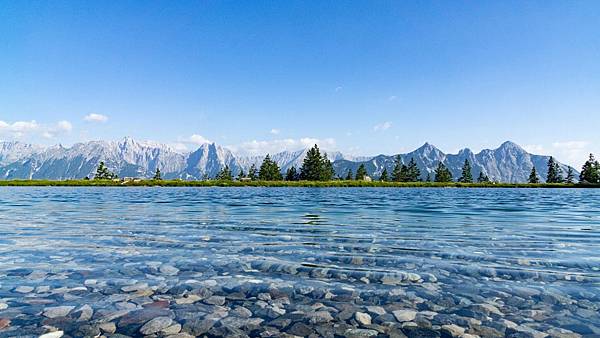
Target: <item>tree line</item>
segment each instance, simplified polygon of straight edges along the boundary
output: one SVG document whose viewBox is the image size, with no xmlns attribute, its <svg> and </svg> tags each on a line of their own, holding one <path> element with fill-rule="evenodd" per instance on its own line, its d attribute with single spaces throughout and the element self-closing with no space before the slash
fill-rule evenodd
<svg viewBox="0 0 600 338">
<path fill-rule="evenodd" d="M 242 168 L 235 177 L 236 180 L 287 181 L 298 181 L 302 180 L 311 181 L 352 180 L 361 180 L 370 179 L 365 163 L 360 164 L 355 173 L 350 168 L 343 177 L 336 176 L 332 163 L 328 158 L 326 153 L 322 153 L 316 144 L 307 153 L 300 168 L 290 167 L 283 176 L 278 164 L 267 154 L 258 169 L 253 163 L 246 174 Z M 378 180 L 385 182 L 455 182 L 452 173 L 442 161 L 439 162 L 433 173 L 433 178 L 429 172 L 424 178 L 413 157 L 408 163 L 404 164 L 400 155 L 397 155 L 394 160 L 394 165 L 391 173 L 384 167 Z M 547 176 L 546 183 L 575 183 L 575 174 L 573 168 L 569 166 L 565 177 L 557 161 L 551 155 L 547 163 Z M 579 183 L 592 184 L 600 184 L 600 164 L 591 153 L 588 160 L 583 164 L 579 179 Z M 455 181 L 463 183 L 473 183 L 472 167 L 469 160 L 465 158 L 460 177 Z M 108 169 L 103 161 L 99 163 L 94 179 L 107 180 L 119 177 Z M 234 174 L 229 166 L 225 165 L 216 176 L 215 180 L 234 181 Z M 527 181 L 532 184 L 540 183 L 540 178 L 534 165 Z M 476 180 L 479 183 L 491 183 L 490 178 L 481 170 Z M 153 179 L 162 180 L 162 174 L 157 166 Z"/>
</svg>

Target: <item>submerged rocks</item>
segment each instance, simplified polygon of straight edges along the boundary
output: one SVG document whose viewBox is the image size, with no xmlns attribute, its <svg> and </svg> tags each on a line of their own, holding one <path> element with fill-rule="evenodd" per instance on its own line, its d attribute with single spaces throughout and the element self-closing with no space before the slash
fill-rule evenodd
<svg viewBox="0 0 600 338">
<path fill-rule="evenodd" d="M 361 312 L 356 312 L 354 316 L 356 321 L 360 324 L 364 326 L 371 325 L 371 317 L 369 314 Z"/>
<path fill-rule="evenodd" d="M 411 321 L 415 319 L 417 314 L 417 311 L 411 310 L 396 310 L 392 312 L 392 313 L 397 321 L 400 322 L 406 322 Z"/>
<path fill-rule="evenodd" d="M 140 328 L 139 332 L 144 335 L 148 335 L 152 334 L 157 333 L 169 327 L 173 322 L 172 318 L 163 316 L 164 317 L 156 317 L 149 321 Z"/>
<path fill-rule="evenodd" d="M 49 307 L 44 309 L 43 315 L 46 317 L 51 318 L 64 317 L 68 315 L 75 307 L 76 306 L 58 306 L 54 307 Z"/>
</svg>

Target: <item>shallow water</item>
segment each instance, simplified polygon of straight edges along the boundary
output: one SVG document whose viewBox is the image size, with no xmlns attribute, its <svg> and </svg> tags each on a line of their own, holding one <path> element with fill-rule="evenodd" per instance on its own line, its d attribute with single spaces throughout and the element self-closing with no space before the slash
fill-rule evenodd
<svg viewBox="0 0 600 338">
<path fill-rule="evenodd" d="M 194 335 L 260 335 L 269 326 L 277 333 L 310 333 L 293 326 L 303 322 L 314 334 L 323 336 L 361 334 L 431 336 L 449 333 L 443 326 L 454 323 L 469 333 L 484 336 L 583 334 L 600 334 L 600 189 L 496 189 L 280 188 L 23 188 L 0 188 L 0 317 L 11 321 L 3 330 L 0 321 L 0 336 L 42 333 L 59 329 L 72 336 L 84 336 L 83 328 L 111 335 L 97 326 L 115 322 L 116 332 L 137 336 L 151 331 L 139 329 L 152 317 L 171 317 L 170 328 Z M 251 311 L 255 322 L 229 325 L 237 316 L 235 309 L 243 306 Z M 370 313 L 372 324 L 359 323 L 354 315 L 343 316 L 344 311 Z M 55 317 L 46 311 L 54 306 L 73 306 L 66 314 Z M 392 313 L 397 309 L 417 312 L 405 321 Z M 193 320 L 213 323 L 207 332 L 195 329 Z M 313 314 L 322 311 L 332 314 L 322 320 L 313 320 Z M 190 304 L 178 300 L 192 294 L 200 297 Z M 86 304 L 93 309 L 89 319 L 80 308 Z M 366 306 L 381 306 L 386 313 L 375 313 Z M 16 289 L 21 286 L 31 286 L 34 290 Z M 126 319 L 144 314 L 138 321 Z"/>
</svg>

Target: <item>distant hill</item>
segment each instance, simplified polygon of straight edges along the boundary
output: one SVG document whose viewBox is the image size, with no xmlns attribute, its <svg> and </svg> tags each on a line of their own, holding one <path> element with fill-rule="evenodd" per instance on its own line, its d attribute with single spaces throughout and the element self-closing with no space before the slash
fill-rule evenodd
<svg viewBox="0 0 600 338">
<path fill-rule="evenodd" d="M 99 162 L 104 161 L 109 168 L 121 177 L 152 177 L 157 167 L 162 171 L 164 178 L 198 179 L 214 177 L 225 165 L 229 166 L 235 174 L 242 168 L 246 173 L 253 163 L 258 169 L 264 156 L 246 156 L 236 155 L 227 148 L 214 144 L 204 144 L 194 151 L 185 153 L 177 151 L 167 145 L 151 142 L 140 142 L 130 138 L 125 138 L 119 141 L 94 141 L 76 144 L 68 148 L 60 145 L 49 147 L 44 147 L 17 142 L 0 142 L 0 179 L 68 179 L 92 177 Z M 462 166 L 466 158 L 470 160 L 475 178 L 482 170 L 493 181 L 517 183 L 526 182 L 533 165 L 542 179 L 546 179 L 546 166 L 549 156 L 530 154 L 515 143 L 505 142 L 498 149 L 484 150 L 476 154 L 468 149 L 463 149 L 457 154 L 446 154 L 434 146 L 427 143 L 412 152 L 400 155 L 404 163 L 414 158 L 424 177 L 430 172 L 433 178 L 433 171 L 441 160 L 447 165 L 455 178 L 460 176 Z M 396 155 L 381 155 L 370 157 L 353 158 L 338 152 L 328 152 L 328 157 L 332 160 L 336 173 L 343 177 L 350 168 L 354 173 L 360 164 L 364 163 L 370 176 L 377 178 L 385 167 L 391 173 Z M 278 163 L 283 172 L 292 166 L 299 168 L 306 154 L 307 149 L 271 154 L 271 158 Z M 566 173 L 568 166 L 560 164 L 561 169 Z"/>
</svg>

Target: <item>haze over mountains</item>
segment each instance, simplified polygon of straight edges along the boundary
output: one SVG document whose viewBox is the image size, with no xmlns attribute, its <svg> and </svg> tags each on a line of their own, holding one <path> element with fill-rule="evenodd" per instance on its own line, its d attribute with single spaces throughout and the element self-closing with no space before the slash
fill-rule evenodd
<svg viewBox="0 0 600 338">
<path fill-rule="evenodd" d="M 93 141 L 75 144 L 71 147 L 55 146 L 45 147 L 17 142 L 0 142 L 0 179 L 73 179 L 93 176 L 99 162 L 104 161 L 110 170 L 114 172 L 120 177 L 152 177 L 157 167 L 162 171 L 164 178 L 179 178 L 188 180 L 212 178 L 227 164 L 236 175 L 241 168 L 247 173 L 252 163 L 258 168 L 265 156 L 244 156 L 235 154 L 225 147 L 214 144 L 204 144 L 192 152 L 182 153 L 167 145 L 153 142 L 140 142 L 130 138 L 125 138 L 119 141 Z M 457 154 L 446 154 L 434 146 L 427 143 L 412 152 L 400 155 L 404 163 L 414 158 L 424 178 L 429 172 L 433 178 L 434 169 L 441 160 L 446 164 L 455 178 L 459 177 L 465 159 L 469 159 L 473 169 L 473 176 L 477 177 L 482 170 L 492 181 L 507 182 L 526 182 L 533 165 L 542 179 L 546 179 L 547 163 L 549 156 L 530 154 L 514 142 L 505 142 L 496 149 L 486 149 L 476 154 L 465 148 Z M 371 157 L 354 157 L 345 155 L 339 152 L 328 152 L 328 156 L 332 161 L 337 175 L 344 177 L 350 168 L 354 173 L 360 164 L 365 163 L 368 174 L 377 179 L 385 167 L 390 173 L 394 165 L 395 155 L 379 155 Z M 307 148 L 294 151 L 285 151 L 271 155 L 283 172 L 292 166 L 299 168 L 305 156 Z M 561 168 L 565 174 L 569 166 L 560 164 Z"/>
</svg>

